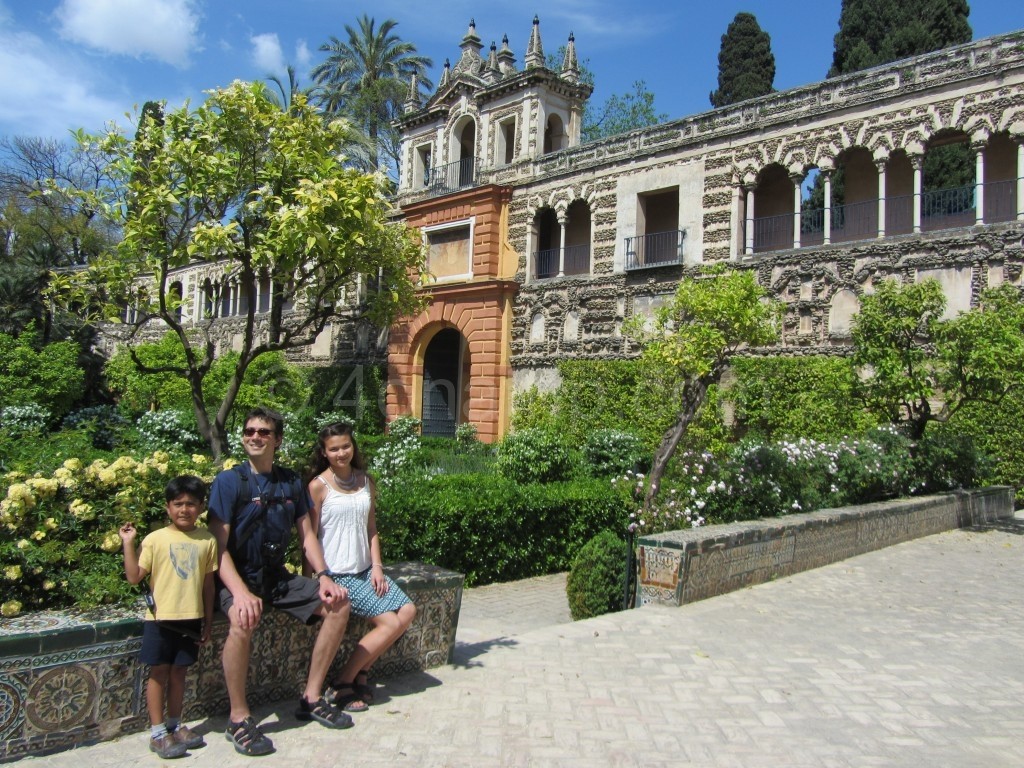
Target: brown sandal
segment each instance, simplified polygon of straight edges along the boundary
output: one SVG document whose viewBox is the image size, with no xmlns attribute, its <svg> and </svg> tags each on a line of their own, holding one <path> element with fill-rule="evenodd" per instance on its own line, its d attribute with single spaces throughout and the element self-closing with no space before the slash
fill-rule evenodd
<svg viewBox="0 0 1024 768">
<path fill-rule="evenodd" d="M 328 688 L 324 698 L 338 708 L 344 711 L 357 713 L 366 711 L 369 705 L 362 697 L 355 685 L 348 683 L 331 684 Z"/>
</svg>

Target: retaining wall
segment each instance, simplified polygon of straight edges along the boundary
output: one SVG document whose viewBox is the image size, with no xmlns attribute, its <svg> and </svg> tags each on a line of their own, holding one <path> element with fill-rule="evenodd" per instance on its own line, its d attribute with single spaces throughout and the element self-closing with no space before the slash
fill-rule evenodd
<svg viewBox="0 0 1024 768">
<path fill-rule="evenodd" d="M 873 503 L 758 520 L 669 532 L 638 538 L 639 578 L 639 604 L 681 605 L 827 564 L 898 543 L 960 527 L 967 527 L 1011 517 L 1015 506 L 1012 487 L 991 487 L 983 489 Z"/>
</svg>

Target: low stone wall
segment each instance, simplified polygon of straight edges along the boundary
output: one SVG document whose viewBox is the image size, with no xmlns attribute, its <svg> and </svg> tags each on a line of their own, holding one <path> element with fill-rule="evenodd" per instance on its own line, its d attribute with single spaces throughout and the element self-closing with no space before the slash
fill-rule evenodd
<svg viewBox="0 0 1024 768">
<path fill-rule="evenodd" d="M 967 527 L 1013 516 L 1013 488 L 992 487 L 982 489 L 824 510 L 782 517 L 668 532 L 638 538 L 639 604 L 659 603 L 677 606 L 803 571 L 891 545 L 959 527 Z"/>
<path fill-rule="evenodd" d="M 144 693 L 149 668 L 137 661 L 142 631 L 141 608 L 134 610 L 117 608 L 86 612 L 42 612 L 0 622 L 0 762 L 63 749 L 146 729 L 149 722 Z M 451 663 L 464 581 L 463 575 L 425 564 L 400 563 L 387 566 L 388 573 L 417 605 L 417 617 L 407 633 L 374 665 L 373 678 L 383 678 Z M 248 684 L 249 700 L 252 705 L 297 698 L 303 688 L 316 629 L 302 625 L 277 611 L 268 612 L 254 637 Z M 201 650 L 199 660 L 189 671 L 184 714 L 187 720 L 228 713 L 228 700 L 219 658 L 228 629 L 226 619 L 217 613 L 212 643 Z M 337 670 L 368 626 L 364 620 L 353 618 L 332 672 Z"/>
</svg>

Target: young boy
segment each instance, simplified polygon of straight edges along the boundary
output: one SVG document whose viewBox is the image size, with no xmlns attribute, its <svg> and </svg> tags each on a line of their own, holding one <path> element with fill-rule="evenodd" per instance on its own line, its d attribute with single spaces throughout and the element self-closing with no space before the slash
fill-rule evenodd
<svg viewBox="0 0 1024 768">
<path fill-rule="evenodd" d="M 217 543 L 208 530 L 196 528 L 197 519 L 203 510 L 206 498 L 206 484 L 198 477 L 183 475 L 172 479 L 165 488 L 166 510 L 171 524 L 143 538 L 140 554 L 135 549 L 136 528 L 128 522 L 119 531 L 123 544 L 125 574 L 129 583 L 136 584 L 150 574 L 153 598 L 146 613 L 140 661 L 151 666 L 146 694 L 151 723 L 150 749 L 162 758 L 182 757 L 190 749 L 206 746 L 203 737 L 181 724 L 186 669 L 197 660 L 198 646 L 210 640 L 214 602 L 214 571 L 218 568 Z M 165 700 L 167 717 L 164 723 Z"/>
</svg>

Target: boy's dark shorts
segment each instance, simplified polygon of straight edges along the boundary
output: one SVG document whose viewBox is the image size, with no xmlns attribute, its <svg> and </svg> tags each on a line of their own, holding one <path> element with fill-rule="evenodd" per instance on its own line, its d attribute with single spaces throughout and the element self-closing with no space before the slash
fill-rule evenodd
<svg viewBox="0 0 1024 768">
<path fill-rule="evenodd" d="M 264 607 L 272 607 L 293 617 L 305 624 L 312 624 L 319 618 L 316 614 L 322 603 L 320 596 L 318 581 L 298 575 L 293 575 L 288 579 L 280 583 L 270 597 L 263 596 Z M 218 582 L 218 607 L 226 616 L 233 602 L 233 597 L 230 591 Z"/>
<path fill-rule="evenodd" d="M 176 631 L 175 627 L 181 626 L 199 635 L 201 631 L 202 620 L 193 620 L 157 622 L 150 620 L 144 621 L 143 637 L 139 660 L 143 663 L 152 666 L 170 665 L 181 666 L 190 666 L 196 662 L 199 649 L 198 642 Z"/>
</svg>

